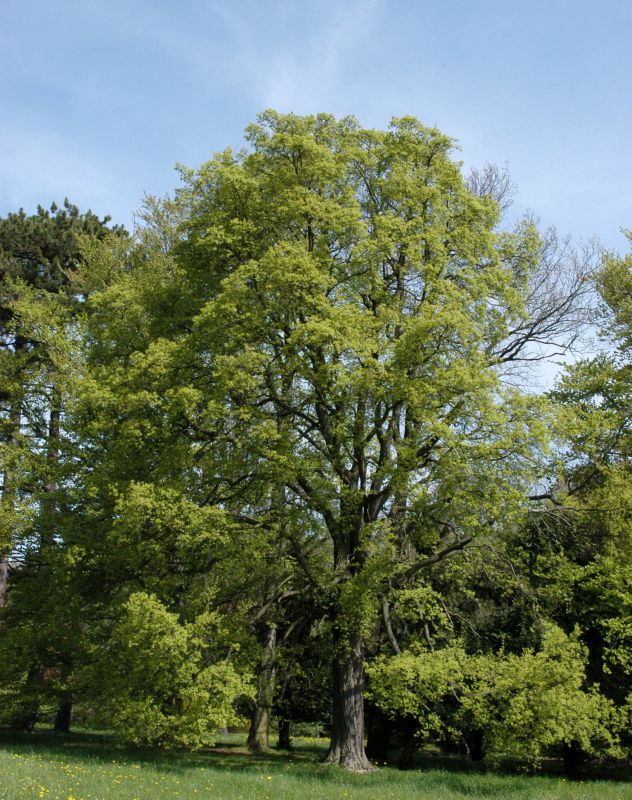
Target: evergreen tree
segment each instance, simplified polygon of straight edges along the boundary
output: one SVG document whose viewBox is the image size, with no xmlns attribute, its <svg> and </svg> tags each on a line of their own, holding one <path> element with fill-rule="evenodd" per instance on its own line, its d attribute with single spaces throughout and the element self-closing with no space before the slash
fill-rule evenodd
<svg viewBox="0 0 632 800">
<path fill-rule="evenodd" d="M 0 396 L 0 471 L 2 475 L 0 534 L 0 607 L 5 605 L 10 566 L 16 567 L 9 593 L 10 602 L 2 618 L 1 632 L 6 652 L 15 654 L 2 663 L 16 703 L 9 702 L 2 713 L 21 726 L 31 727 L 37 717 L 40 694 L 60 703 L 58 725 L 62 730 L 69 725 L 70 699 L 64 687 L 72 657 L 72 622 L 68 612 L 73 606 L 63 566 L 65 535 L 59 491 L 69 475 L 65 455 L 65 406 L 74 389 L 74 384 L 77 312 L 82 300 L 72 280 L 81 263 L 81 242 L 84 237 L 104 238 L 109 235 L 124 237 L 124 229 L 108 227 L 109 217 L 102 220 L 89 211 L 83 214 L 66 200 L 61 208 L 53 204 L 49 211 L 39 207 L 35 215 L 28 216 L 22 209 L 0 220 L 0 369 L 3 387 Z"/>
</svg>

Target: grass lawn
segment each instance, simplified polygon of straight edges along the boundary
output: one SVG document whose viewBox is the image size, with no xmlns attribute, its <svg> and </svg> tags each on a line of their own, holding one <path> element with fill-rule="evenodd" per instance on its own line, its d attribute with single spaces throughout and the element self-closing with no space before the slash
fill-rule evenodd
<svg viewBox="0 0 632 800">
<path fill-rule="evenodd" d="M 624 780 L 566 780 L 558 776 L 524 775 L 477 770 L 462 761 L 440 760 L 430 757 L 422 761 L 420 769 L 403 772 L 386 767 L 370 775 L 355 776 L 318 763 L 324 752 L 325 744 L 314 740 L 296 739 L 294 752 L 290 754 L 272 752 L 258 757 L 249 756 L 242 746 L 243 737 L 225 737 L 214 751 L 197 754 L 166 754 L 119 747 L 110 736 L 79 733 L 60 738 L 46 733 L 18 736 L 1 733 L 0 738 L 0 800 L 31 800 L 36 797 L 57 800 L 193 800 L 201 797 L 222 800 L 264 800 L 321 800 L 325 798 L 387 800 L 458 800 L 462 798 L 494 798 L 504 800 L 632 800 L 632 783 Z"/>
</svg>

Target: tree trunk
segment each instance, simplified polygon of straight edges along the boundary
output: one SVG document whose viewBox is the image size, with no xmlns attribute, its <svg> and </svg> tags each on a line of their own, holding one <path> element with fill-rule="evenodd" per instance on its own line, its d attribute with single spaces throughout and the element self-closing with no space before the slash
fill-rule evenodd
<svg viewBox="0 0 632 800">
<path fill-rule="evenodd" d="M 365 706 L 365 728 L 367 741 L 365 751 L 370 760 L 376 762 L 386 762 L 388 757 L 388 751 L 392 746 L 392 742 L 394 731 L 394 722 L 373 705 Z"/>
<path fill-rule="evenodd" d="M 484 735 L 483 731 L 474 731 L 467 735 L 467 743 L 470 757 L 472 761 L 479 762 L 485 758 L 485 748 Z"/>
<path fill-rule="evenodd" d="M 259 752 L 268 748 L 269 744 L 269 728 L 274 695 L 276 671 L 275 656 L 277 631 L 276 626 L 270 626 L 266 628 L 264 648 L 259 679 L 259 687 L 247 742 L 248 749 L 255 752 Z"/>
<path fill-rule="evenodd" d="M 247 742 L 248 751 L 257 752 L 261 752 L 267 749 L 269 745 L 270 708 L 260 704 L 257 700 L 251 721 Z"/>
<path fill-rule="evenodd" d="M 0 609 L 5 605 L 6 592 L 8 580 L 9 560 L 8 555 L 0 555 Z"/>
<path fill-rule="evenodd" d="M 357 610 L 338 605 L 334 612 L 333 715 L 332 735 L 326 762 L 338 765 L 352 772 L 362 773 L 374 769 L 366 754 L 364 747 L 364 643 L 358 627 Z M 337 526 L 330 531 L 334 545 L 334 571 L 352 581 L 362 567 L 363 559 L 360 543 L 365 518 L 363 493 L 348 486 L 340 495 L 340 516 Z"/>
<path fill-rule="evenodd" d="M 563 754 L 564 772 L 567 777 L 576 777 L 579 768 L 587 759 L 586 753 L 582 749 L 578 741 L 573 741 L 563 746 Z"/>
<path fill-rule="evenodd" d="M 50 406 L 46 457 L 48 472 L 46 483 L 44 487 L 44 496 L 42 504 L 41 539 L 40 545 L 41 553 L 55 544 L 55 513 L 56 509 L 57 473 L 59 461 L 61 405 L 61 394 L 58 388 L 53 386 L 51 390 L 51 402 Z"/>
<path fill-rule="evenodd" d="M 347 643 L 340 647 L 334 661 L 333 684 L 333 698 L 334 702 L 332 736 L 326 762 L 340 766 L 353 772 L 368 772 L 374 768 L 367 758 L 364 747 L 364 702 L 363 698 L 364 682 L 363 666 L 364 646 L 360 634 L 353 634 Z"/>
<path fill-rule="evenodd" d="M 278 743 L 277 745 L 279 749 L 289 750 L 291 749 L 290 726 L 290 721 L 285 719 L 279 721 L 278 738 Z"/>
<path fill-rule="evenodd" d="M 72 700 L 67 696 L 63 696 L 60 701 L 57 712 L 54 725 L 54 731 L 57 733 L 69 733 L 70 729 L 72 710 Z"/>
<path fill-rule="evenodd" d="M 39 704 L 38 689 L 41 684 L 42 678 L 42 670 L 38 667 L 32 667 L 28 672 L 25 686 L 22 695 L 19 706 L 14 713 L 11 725 L 13 729 L 30 733 L 34 730 L 39 714 Z"/>
<path fill-rule="evenodd" d="M 16 487 L 13 478 L 11 465 L 5 467 L 2 485 L 2 496 L 0 500 L 0 537 L 9 539 L 10 528 L 12 527 L 15 508 Z M 12 404 L 11 415 L 11 430 L 8 442 L 11 447 L 17 447 L 21 416 L 21 402 L 17 400 Z M 9 554 L 0 552 L 0 608 L 4 607 L 6 600 L 6 595 L 9 571 Z"/>
</svg>

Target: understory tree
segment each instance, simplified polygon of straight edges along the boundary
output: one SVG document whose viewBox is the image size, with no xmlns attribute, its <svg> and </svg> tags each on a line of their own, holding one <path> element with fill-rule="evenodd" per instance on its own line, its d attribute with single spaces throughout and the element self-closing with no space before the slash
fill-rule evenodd
<svg viewBox="0 0 632 800">
<path fill-rule="evenodd" d="M 414 747 L 430 738 L 467 747 L 469 753 L 476 761 L 488 754 L 510 754 L 526 758 L 536 765 L 545 753 L 577 743 L 588 754 L 620 754 L 617 736 L 619 722 L 614 706 L 595 689 L 585 690 L 583 686 L 586 675 L 586 649 L 579 644 L 576 635 L 568 637 L 560 629 L 551 626 L 545 629 L 539 651 L 526 650 L 519 654 L 468 654 L 459 643 L 436 650 L 412 649 L 393 657 L 376 659 L 369 667 L 372 700 L 388 718 L 394 718 L 402 728 L 408 719 L 412 724 Z"/>
<path fill-rule="evenodd" d="M 187 366 L 172 359 L 196 298 L 183 287 L 173 258 L 174 226 L 167 203 L 159 207 L 147 200 L 144 225 L 132 240 L 84 241 L 85 267 L 76 281 L 86 296 L 81 322 L 80 381 L 68 415 L 74 447 L 74 474 L 64 496 L 73 523 L 65 531 L 67 548 L 73 559 L 67 574 L 83 604 L 82 617 L 87 622 L 83 656 L 71 674 L 73 691 L 85 710 L 132 742 L 159 745 L 197 747 L 211 743 L 220 728 L 243 719 L 236 712 L 254 700 L 252 672 L 258 656 L 254 621 L 288 592 L 288 571 L 273 531 L 241 523 L 213 489 L 214 475 L 203 481 L 200 464 L 204 452 L 190 408 L 197 396 L 180 378 Z"/>
</svg>

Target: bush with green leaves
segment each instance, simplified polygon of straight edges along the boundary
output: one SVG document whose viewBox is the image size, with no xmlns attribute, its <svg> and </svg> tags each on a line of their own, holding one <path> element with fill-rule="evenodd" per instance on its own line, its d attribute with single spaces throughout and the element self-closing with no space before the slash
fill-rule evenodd
<svg viewBox="0 0 632 800">
<path fill-rule="evenodd" d="M 230 660 L 217 658 L 213 647 L 221 621 L 219 615 L 211 613 L 201 614 L 191 623 L 182 623 L 177 614 L 168 610 L 155 596 L 139 592 L 131 595 L 124 606 L 122 615 L 113 630 L 108 649 L 102 686 L 112 726 L 127 740 L 136 744 L 194 748 L 213 742 L 218 729 L 241 722 L 234 705 L 239 698 L 252 695 L 252 686 L 247 675 L 241 674 Z"/>
<path fill-rule="evenodd" d="M 472 752 L 474 748 L 488 755 L 502 753 L 525 757 L 535 765 L 545 753 L 564 746 L 574 746 L 591 755 L 619 755 L 617 734 L 623 719 L 611 703 L 594 689 L 584 687 L 586 652 L 576 633 L 568 637 L 558 627 L 550 626 L 545 631 L 539 651 L 526 650 L 521 654 L 486 654 L 470 655 L 458 644 L 437 651 L 405 652 L 393 657 L 383 657 L 367 667 L 371 701 L 391 718 L 416 719 L 418 741 L 433 739 L 463 744 Z"/>
</svg>

